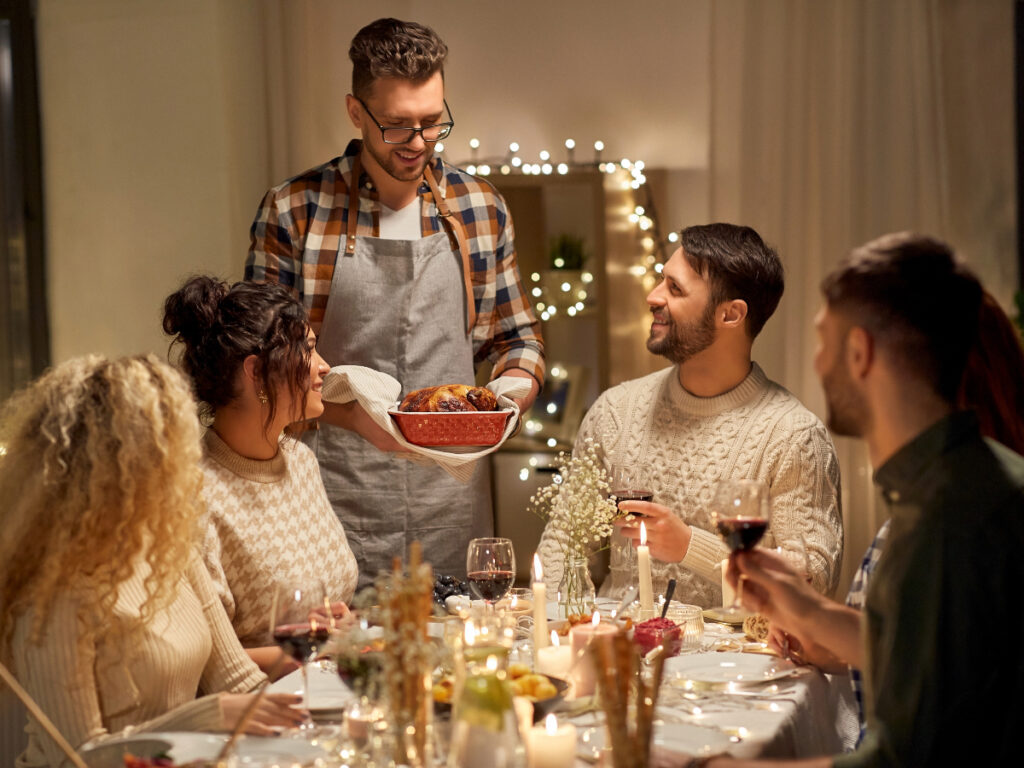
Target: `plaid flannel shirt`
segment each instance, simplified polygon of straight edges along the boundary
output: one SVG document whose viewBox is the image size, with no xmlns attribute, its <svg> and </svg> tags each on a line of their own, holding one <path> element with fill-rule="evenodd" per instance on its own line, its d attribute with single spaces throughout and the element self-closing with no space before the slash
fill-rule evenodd
<svg viewBox="0 0 1024 768">
<path fill-rule="evenodd" d="M 251 244 L 245 267 L 245 280 L 275 282 L 289 287 L 308 309 L 314 332 L 319 333 L 330 291 L 334 264 L 343 248 L 347 224 L 347 208 L 352 162 L 361 149 L 361 141 L 353 140 L 343 155 L 272 188 L 264 196 L 250 231 Z M 431 167 L 440 190 L 465 229 L 472 268 L 472 281 L 477 318 L 471 333 L 475 365 L 488 358 L 494 364 L 492 378 L 511 368 L 522 368 L 543 384 L 545 365 L 540 325 L 522 288 L 515 258 L 513 222 L 502 196 L 489 184 L 435 158 Z M 360 177 L 358 235 L 379 237 L 380 204 L 378 193 L 365 171 Z M 421 182 L 421 233 L 426 236 L 445 231 L 428 186 Z"/>
<path fill-rule="evenodd" d="M 863 612 L 870 579 L 882 554 L 889 530 L 890 521 L 886 521 L 880 528 L 865 553 L 860 566 L 854 577 L 846 599 L 846 605 Z M 863 739 L 865 724 L 865 712 L 863 702 L 863 685 L 860 671 L 850 666 L 850 681 L 859 712 L 861 731 L 860 739 Z"/>
</svg>

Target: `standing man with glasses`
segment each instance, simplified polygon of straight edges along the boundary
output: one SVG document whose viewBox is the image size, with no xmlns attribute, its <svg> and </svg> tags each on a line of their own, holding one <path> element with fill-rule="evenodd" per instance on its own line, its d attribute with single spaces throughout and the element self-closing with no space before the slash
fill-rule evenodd
<svg viewBox="0 0 1024 768">
<path fill-rule="evenodd" d="M 444 97 L 443 67 L 448 48 L 432 28 L 388 18 L 369 23 L 354 36 L 348 53 L 353 64 L 352 93 L 346 96 L 347 114 L 363 138 L 350 142 L 343 155 L 268 190 L 254 220 L 244 278 L 288 285 L 309 309 L 320 352 L 331 365 L 356 364 L 382 371 L 401 381 L 404 391 L 437 384 L 474 382 L 476 366 L 486 359 L 493 363 L 492 376 L 520 376 L 530 380 L 531 391 L 517 403 L 524 412 L 535 399 L 545 372 L 540 327 L 521 285 L 515 254 L 512 220 L 503 199 L 491 185 L 434 157 L 434 143 L 447 137 L 455 124 Z M 489 472 L 486 462 L 479 462 L 469 487 L 456 482 L 437 466 L 421 466 L 393 458 L 399 445 L 354 403 L 325 405 L 324 424 L 312 437 L 329 497 L 345 527 L 359 564 L 361 586 L 369 582 L 414 540 L 420 540 L 437 573 L 463 576 L 468 539 L 493 534 Z"/>
</svg>

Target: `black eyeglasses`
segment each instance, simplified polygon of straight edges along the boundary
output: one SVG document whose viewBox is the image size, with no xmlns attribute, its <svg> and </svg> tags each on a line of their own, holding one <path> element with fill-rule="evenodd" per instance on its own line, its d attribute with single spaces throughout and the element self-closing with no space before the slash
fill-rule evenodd
<svg viewBox="0 0 1024 768">
<path fill-rule="evenodd" d="M 450 109 L 445 99 L 443 102 L 448 115 L 448 121 L 418 128 L 408 127 L 387 127 L 381 124 L 369 109 L 365 102 L 360 97 L 355 97 L 380 130 L 382 134 L 383 141 L 388 144 L 404 144 L 412 141 L 418 132 L 425 142 L 433 143 L 446 138 L 452 130 L 454 123 Z"/>
</svg>

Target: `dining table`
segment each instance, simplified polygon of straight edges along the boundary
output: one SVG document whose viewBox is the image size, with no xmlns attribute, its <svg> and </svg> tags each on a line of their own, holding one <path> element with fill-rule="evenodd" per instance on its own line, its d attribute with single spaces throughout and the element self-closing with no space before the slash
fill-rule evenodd
<svg viewBox="0 0 1024 768">
<path fill-rule="evenodd" d="M 797 665 L 769 652 L 763 643 L 751 642 L 738 626 L 706 621 L 700 650 L 675 656 L 666 661 L 655 716 L 652 743 L 657 749 L 680 754 L 680 765 L 687 763 L 684 755 L 730 754 L 739 757 L 803 758 L 842 752 L 857 725 L 851 720 L 847 679 L 833 679 L 813 667 Z M 359 698 L 338 677 L 334 663 L 328 659 L 308 664 L 306 700 L 312 720 L 311 727 L 272 738 L 243 737 L 239 742 L 240 766 L 292 768 L 329 768 L 343 764 L 337 753 L 346 736 L 346 715 L 355 709 Z M 573 724 L 576 734 L 575 766 L 609 765 L 604 717 L 596 697 L 569 697 L 559 700 L 553 711 L 559 722 Z M 169 755 L 177 761 L 212 756 L 225 737 L 205 734 L 165 732 L 136 735 L 132 738 L 155 738 L 169 744 Z M 303 691 L 303 675 L 297 670 L 270 684 L 268 691 L 297 693 Z M 429 632 L 440 640 L 444 632 L 442 623 L 430 623 Z M 437 733 L 445 733 L 448 714 L 436 716 Z M 525 660 L 530 642 L 519 657 Z"/>
</svg>

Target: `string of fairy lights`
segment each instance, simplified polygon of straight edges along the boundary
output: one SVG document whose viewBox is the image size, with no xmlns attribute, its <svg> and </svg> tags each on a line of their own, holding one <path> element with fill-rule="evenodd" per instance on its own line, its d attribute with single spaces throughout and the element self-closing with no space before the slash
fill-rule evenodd
<svg viewBox="0 0 1024 768">
<path fill-rule="evenodd" d="M 455 164 L 480 177 L 519 175 L 549 176 L 599 172 L 608 175 L 610 183 L 620 185 L 621 190 L 632 192 L 631 202 L 621 210 L 624 217 L 635 229 L 636 256 L 628 268 L 629 274 L 640 280 L 645 292 L 653 289 L 669 251 L 679 240 L 678 232 L 673 231 L 662 237 L 652 192 L 648 185 L 644 161 L 625 158 L 614 160 L 604 158 L 605 144 L 599 140 L 593 142 L 593 159 L 584 161 L 577 157 L 578 144 L 571 137 L 564 141 L 565 158 L 558 162 L 547 149 L 540 150 L 535 159 L 526 157 L 519 143 L 512 141 L 502 154 L 484 156 L 479 139 L 473 137 L 469 142 L 470 157 Z M 575 318 L 591 309 L 595 298 L 593 287 L 594 275 L 588 269 L 570 269 L 560 256 L 554 255 L 551 261 L 551 270 L 529 274 L 528 291 L 540 318 L 546 322 L 558 317 Z M 558 447 L 558 438 L 545 433 L 546 426 L 541 418 L 528 418 L 523 425 L 525 433 L 552 448 Z M 547 375 L 553 379 L 567 378 L 568 373 L 564 366 L 553 365 Z M 527 480 L 538 459 L 531 458 L 529 467 L 523 467 L 519 474 L 520 480 Z M 558 405 L 549 402 L 545 407 L 549 416 L 557 415 Z M 445 146 L 440 141 L 435 147 L 436 152 L 445 153 Z"/>
<path fill-rule="evenodd" d="M 624 212 L 630 224 L 635 225 L 638 246 L 636 261 L 629 268 L 629 273 L 641 280 L 646 290 L 652 289 L 670 248 L 678 241 L 678 232 L 672 231 L 662 238 L 652 193 L 647 183 L 644 161 L 625 158 L 614 160 L 604 159 L 605 146 L 602 140 L 593 141 L 593 160 L 581 160 L 577 157 L 578 143 L 570 137 L 564 141 L 565 159 L 558 162 L 547 149 L 540 149 L 535 160 L 525 157 L 519 142 L 512 141 L 502 154 L 483 156 L 479 139 L 472 137 L 469 141 L 470 158 L 454 163 L 472 174 L 483 177 L 517 175 L 551 176 L 594 171 L 610 175 L 626 190 L 635 191 L 634 203 Z M 574 317 L 584 312 L 591 306 L 593 274 L 585 270 L 570 275 L 571 269 L 561 276 L 556 273 L 564 267 L 554 258 L 551 273 L 534 272 L 530 276 L 530 294 L 539 315 L 544 322 L 557 316 Z M 434 150 L 443 154 L 447 147 L 439 141 Z"/>
</svg>

